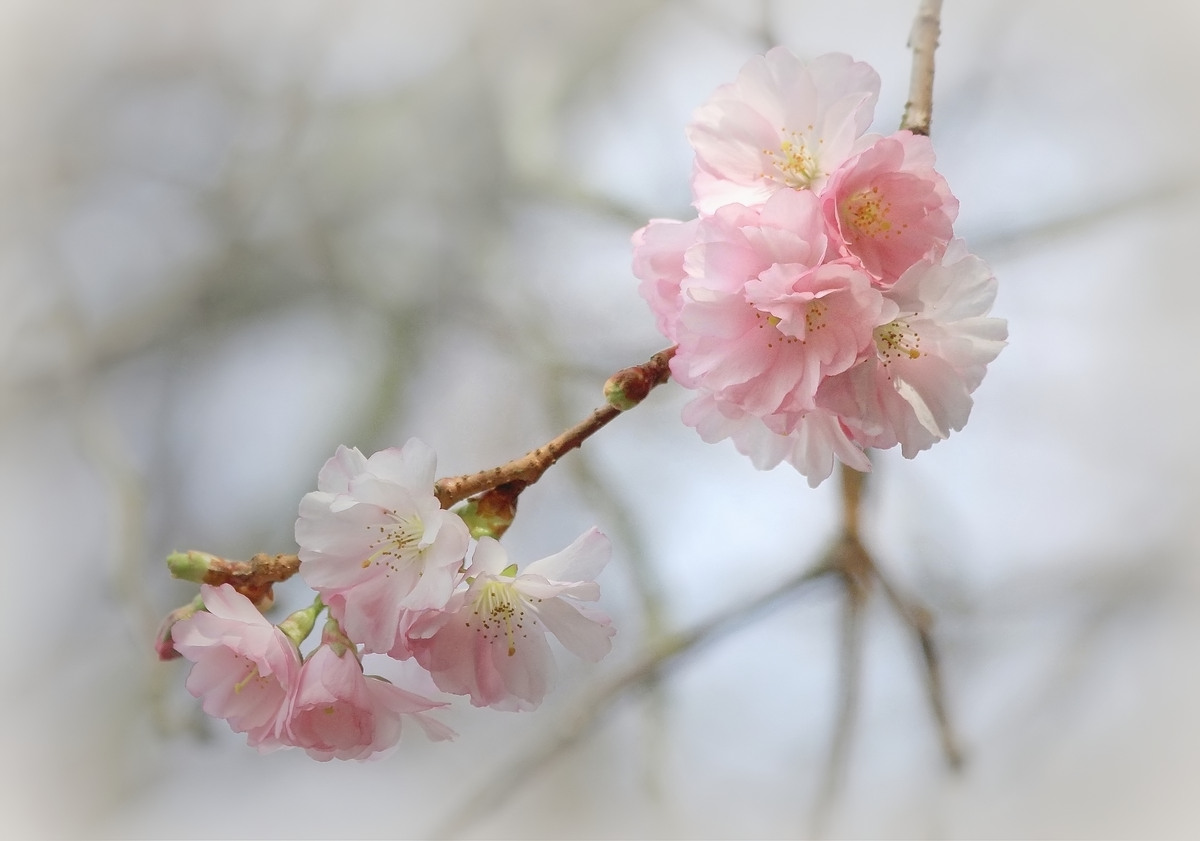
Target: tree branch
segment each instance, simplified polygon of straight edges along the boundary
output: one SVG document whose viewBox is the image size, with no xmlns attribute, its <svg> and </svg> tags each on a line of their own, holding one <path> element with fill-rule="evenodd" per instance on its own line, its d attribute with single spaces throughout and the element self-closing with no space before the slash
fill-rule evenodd
<svg viewBox="0 0 1200 841">
<path fill-rule="evenodd" d="M 901 123 L 901 129 L 906 129 L 921 135 L 929 135 L 932 115 L 934 68 L 934 56 L 940 32 L 940 19 L 942 0 L 921 0 L 908 43 L 913 53 L 913 62 L 910 80 L 909 97 Z"/>
<path fill-rule="evenodd" d="M 638 404 L 655 387 L 669 379 L 669 362 L 676 350 L 672 347 L 655 354 L 645 363 L 622 370 L 613 375 L 605 385 L 605 394 L 609 404 L 595 410 L 590 417 L 573 426 L 542 446 L 497 467 L 475 473 L 440 479 L 435 484 L 435 494 L 444 509 L 462 500 L 501 485 L 516 484 L 523 488 L 534 483 L 567 452 L 581 446 L 584 441 L 624 411 Z"/>
<path fill-rule="evenodd" d="M 605 384 L 604 391 L 608 404 L 594 411 L 590 417 L 568 429 L 544 445 L 500 466 L 476 473 L 440 479 L 436 482 L 434 491 L 443 510 L 467 498 L 486 492 L 492 494 L 481 501 L 486 509 L 483 515 L 510 522 L 515 513 L 517 497 L 524 488 L 534 483 L 567 452 L 581 446 L 585 440 L 621 413 L 637 405 L 656 387 L 670 379 L 669 363 L 676 349 L 672 347 L 654 354 L 647 362 L 617 371 Z M 229 560 L 206 552 L 192 550 L 173 553 L 166 561 L 174 577 L 215 586 L 228 582 L 265 610 L 272 603 L 272 584 L 288 579 L 299 570 L 299 558 L 293 554 L 268 555 L 260 552 L 248 561 Z M 491 531 L 497 537 L 507 527 L 505 523 Z"/>
</svg>

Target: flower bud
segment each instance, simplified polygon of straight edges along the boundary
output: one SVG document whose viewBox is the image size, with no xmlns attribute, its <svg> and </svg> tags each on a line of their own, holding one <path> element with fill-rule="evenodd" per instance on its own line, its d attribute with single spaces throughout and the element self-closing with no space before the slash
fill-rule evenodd
<svg viewBox="0 0 1200 841">
<path fill-rule="evenodd" d="M 455 511 L 467 526 L 471 536 L 476 539 L 487 536 L 499 539 L 506 531 L 515 519 L 518 496 L 525 486 L 524 482 L 512 482 L 503 484 L 469 500 Z"/>
<path fill-rule="evenodd" d="M 196 596 L 191 603 L 173 610 L 161 623 L 156 634 L 155 643 L 155 650 L 160 661 L 168 661 L 182 656 L 175 649 L 172 637 L 172 629 L 175 624 L 194 615 L 198 611 L 203 609 L 203 602 L 200 596 Z"/>
</svg>

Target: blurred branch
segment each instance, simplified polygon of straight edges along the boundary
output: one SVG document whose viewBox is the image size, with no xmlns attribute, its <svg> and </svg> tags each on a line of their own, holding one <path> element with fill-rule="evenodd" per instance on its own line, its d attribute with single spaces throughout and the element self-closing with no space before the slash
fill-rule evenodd
<svg viewBox="0 0 1200 841">
<path fill-rule="evenodd" d="M 863 610 L 866 604 L 867 590 L 855 583 L 856 579 L 843 575 L 843 580 L 846 585 L 838 665 L 839 673 L 837 715 L 829 754 L 813 809 L 810 832 L 815 837 L 825 837 L 826 825 L 838 792 L 844 780 L 854 728 L 855 717 L 858 707 L 862 676 L 863 648 Z M 856 554 L 861 553 L 861 546 L 855 546 Z M 855 564 L 863 562 L 860 556 Z"/>
</svg>

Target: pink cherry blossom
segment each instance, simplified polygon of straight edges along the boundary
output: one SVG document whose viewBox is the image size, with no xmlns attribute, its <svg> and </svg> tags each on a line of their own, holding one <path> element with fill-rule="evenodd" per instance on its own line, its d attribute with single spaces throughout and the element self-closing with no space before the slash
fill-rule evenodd
<svg viewBox="0 0 1200 841">
<path fill-rule="evenodd" d="M 305 749 L 310 756 L 319 760 L 380 758 L 393 750 L 401 735 L 403 720 L 407 717 L 420 726 L 431 739 L 453 738 L 453 731 L 425 714 L 430 709 L 448 706 L 404 690 L 379 677 L 365 675 L 355 649 L 343 645 L 323 644 L 304 662 L 286 725 L 287 740 L 292 744 Z"/>
<path fill-rule="evenodd" d="M 581 603 L 599 598 L 599 587 L 593 580 L 610 558 L 610 541 L 596 529 L 590 529 L 561 552 L 528 564 L 519 575 L 500 543 L 486 536 L 479 541 L 467 572 L 468 590 L 457 593 L 443 614 L 429 616 L 425 622 L 414 625 L 409 637 L 417 662 L 429 671 L 436 685 L 445 692 L 469 696 L 473 705 L 512 711 L 534 709 L 540 704 L 553 678 L 553 660 L 545 634 L 551 633 L 572 653 L 588 661 L 598 661 L 609 652 L 614 631 L 607 616 Z"/>
<path fill-rule="evenodd" d="M 968 254 L 962 240 L 954 240 L 942 258 L 922 260 L 905 272 L 886 294 L 898 306 L 898 317 L 874 330 L 875 354 L 856 368 L 828 381 L 818 399 L 821 404 L 842 415 L 865 445 L 884 449 L 899 444 L 908 459 L 965 426 L 973 403 L 971 395 L 981 382 L 987 366 L 1004 347 L 1007 331 L 1005 320 L 987 317 L 996 293 L 996 280 L 980 258 Z"/>
<path fill-rule="evenodd" d="M 822 201 L 828 222 L 840 234 L 842 252 L 859 260 L 867 271 L 888 285 L 916 262 L 927 256 L 939 256 L 953 235 L 952 226 L 958 210 L 958 202 L 951 194 L 945 180 L 934 168 L 934 152 L 928 137 L 902 131 L 880 140 L 838 168 L 829 179 Z"/>
<path fill-rule="evenodd" d="M 281 736 L 288 709 L 290 696 L 299 674 L 301 662 L 296 645 L 281 631 L 269 622 L 248 599 L 227 583 L 217 587 L 201 585 L 201 595 L 206 609 L 176 623 L 171 630 L 175 648 L 181 655 L 194 663 L 186 682 L 187 690 L 202 701 L 202 707 L 207 714 L 227 720 L 234 732 L 245 732 L 250 745 L 265 751 L 282 746 Z"/>
<path fill-rule="evenodd" d="M 319 473 L 317 490 L 302 498 L 296 529 L 301 575 L 321 596 L 348 635 L 371 652 L 384 653 L 403 645 L 401 627 L 405 610 L 442 609 L 460 580 L 460 570 L 470 538 L 461 518 L 441 509 L 433 491 L 436 456 L 430 447 L 413 438 L 401 449 L 385 449 L 366 459 L 357 449 L 340 447 Z"/>
<path fill-rule="evenodd" d="M 696 112 L 686 134 L 696 153 L 693 181 L 694 204 L 701 214 L 711 213 L 724 204 L 737 203 L 751 206 L 763 203 L 775 191 L 786 188 L 822 190 L 829 175 L 846 160 L 868 146 L 877 138 L 864 135 L 872 120 L 879 89 L 879 77 L 870 66 L 839 54 L 826 54 L 806 64 L 784 48 L 777 47 L 745 64 L 734 83 L 721 86 Z"/>
<path fill-rule="evenodd" d="M 702 218 L 697 230 L 698 242 L 685 252 L 679 323 L 675 332 L 679 347 L 671 363 L 672 373 L 684 386 L 703 389 L 754 416 L 783 412 L 811 411 L 822 378 L 851 368 L 870 348 L 873 328 L 890 320 L 895 308 L 873 287 L 871 278 L 850 261 L 824 262 L 826 241 L 817 198 L 811 192 L 785 191 L 774 194 L 758 212 L 738 205 L 722 207 L 713 217 Z"/>
</svg>

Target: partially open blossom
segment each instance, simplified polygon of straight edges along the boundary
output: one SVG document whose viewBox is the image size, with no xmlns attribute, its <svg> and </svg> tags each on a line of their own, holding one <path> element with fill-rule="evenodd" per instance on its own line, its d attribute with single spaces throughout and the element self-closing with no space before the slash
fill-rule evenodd
<svg viewBox="0 0 1200 841">
<path fill-rule="evenodd" d="M 334 629 L 332 640 L 328 625 L 323 644 L 306 659 L 301 670 L 286 727 L 288 743 L 305 749 L 310 756 L 319 760 L 380 758 L 392 750 L 400 738 L 404 719 L 409 718 L 434 739 L 452 738 L 454 732 L 424 713 L 429 710 L 447 705 L 404 690 L 379 677 L 365 675 L 355 647 L 348 639 L 341 638 L 335 622 L 330 622 Z"/>
<path fill-rule="evenodd" d="M 418 664 L 429 671 L 436 685 L 445 692 L 470 696 L 473 705 L 512 711 L 537 708 L 551 684 L 554 665 L 546 635 L 549 631 L 574 655 L 596 662 L 609 652 L 614 631 L 607 616 L 581 603 L 598 599 L 600 590 L 594 580 L 610 558 L 609 539 L 593 528 L 557 554 L 529 563 L 520 574 L 499 542 L 487 537 L 480 539 L 467 572 L 469 588 L 456 594 L 443 614 L 430 613 L 424 622 L 413 625 L 408 637 Z"/>
<path fill-rule="evenodd" d="M 842 254 L 857 258 L 868 272 L 889 285 L 913 264 L 927 256 L 938 257 L 954 234 L 952 228 L 958 209 L 958 202 L 951 194 L 945 180 L 934 168 L 934 151 L 928 137 L 901 131 L 877 142 L 854 158 L 846 162 L 830 177 L 822 199 L 828 223 L 840 233 Z"/>
<path fill-rule="evenodd" d="M 840 54 L 825 54 L 806 64 L 782 46 L 747 62 L 733 83 L 721 86 L 696 112 L 686 134 L 696 153 L 693 177 L 694 204 L 701 214 L 710 214 L 724 204 L 758 205 L 779 189 L 823 189 L 830 174 L 847 159 L 869 146 L 877 137 L 864 135 L 872 120 L 879 89 L 879 77 L 870 66 Z"/>
<path fill-rule="evenodd" d="M 282 746 L 281 736 L 289 707 L 289 700 L 300 670 L 300 655 L 294 642 L 268 621 L 250 601 L 227 583 L 217 587 L 200 585 L 205 609 L 174 624 L 171 634 L 176 650 L 194 664 L 185 683 L 188 691 L 201 700 L 206 714 L 227 720 L 233 731 L 246 733 L 249 744 L 265 751 Z"/>
<path fill-rule="evenodd" d="M 413 438 L 401 449 L 385 449 L 366 459 L 359 450 L 342 446 L 320 471 L 317 490 L 302 498 L 296 529 L 301 575 L 321 596 L 348 635 L 371 652 L 385 653 L 397 646 L 404 611 L 443 608 L 458 582 L 469 538 L 466 526 L 455 514 L 442 510 L 433 492 L 436 457 L 430 447 Z"/>
</svg>

